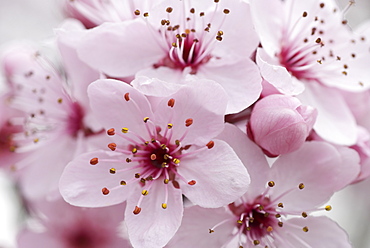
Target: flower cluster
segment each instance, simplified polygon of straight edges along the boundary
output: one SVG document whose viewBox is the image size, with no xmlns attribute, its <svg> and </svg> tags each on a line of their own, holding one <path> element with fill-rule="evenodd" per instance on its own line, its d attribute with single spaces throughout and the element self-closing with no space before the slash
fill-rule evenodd
<svg viewBox="0 0 370 248">
<path fill-rule="evenodd" d="M 1 168 L 15 181 L 31 219 L 18 234 L 19 248 L 36 247 L 79 248 L 130 247 L 140 248 L 170 247 L 263 247 L 267 248 L 298 247 L 352 247 L 346 232 L 323 213 L 332 209 L 327 203 L 333 193 L 370 177 L 370 139 L 369 110 L 370 74 L 367 69 L 370 64 L 370 24 L 364 24 L 361 30 L 351 30 L 343 16 L 353 2 L 342 11 L 333 0 L 156 0 L 66 0 L 64 5 L 67 18 L 55 31 L 55 58 L 41 52 L 37 46 L 29 44 L 15 44 L 1 51 L 0 65 L 7 85 L 0 98 L 0 140 Z"/>
</svg>

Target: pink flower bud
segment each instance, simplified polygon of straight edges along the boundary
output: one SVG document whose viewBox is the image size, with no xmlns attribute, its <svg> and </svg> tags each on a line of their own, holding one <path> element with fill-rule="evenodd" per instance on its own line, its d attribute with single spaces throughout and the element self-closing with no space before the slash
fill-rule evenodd
<svg viewBox="0 0 370 248">
<path fill-rule="evenodd" d="M 305 141 L 312 128 L 317 116 L 317 112 L 313 107 L 301 105 L 301 102 L 296 98 L 291 96 L 274 94 L 266 97 L 258 101 L 255 105 L 250 118 L 247 131 L 250 138 L 263 149 L 267 156 L 275 156 L 288 153 L 298 149 Z"/>
</svg>

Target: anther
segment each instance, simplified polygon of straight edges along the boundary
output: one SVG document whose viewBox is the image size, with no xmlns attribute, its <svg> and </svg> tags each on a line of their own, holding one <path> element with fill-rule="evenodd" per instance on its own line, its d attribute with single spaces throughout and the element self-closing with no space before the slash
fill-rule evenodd
<svg viewBox="0 0 370 248">
<path fill-rule="evenodd" d="M 168 184 L 169 183 L 169 179 L 165 178 L 167 179 L 164 179 L 163 183 L 164 181 L 164 184 Z"/>
<path fill-rule="evenodd" d="M 34 143 L 38 143 L 39 141 L 38 137 L 37 139 L 36 137 L 33 141 Z"/>
<path fill-rule="evenodd" d="M 102 191 L 103 195 L 108 195 L 110 193 L 109 188 L 108 190 L 105 186 L 103 189 L 102 187 Z"/>
<path fill-rule="evenodd" d="M 272 232 L 273 231 L 273 227 L 272 226 L 268 226 L 266 229 L 267 232 Z"/>
<path fill-rule="evenodd" d="M 134 14 L 138 16 L 139 14 L 140 16 L 140 10 L 136 9 L 134 12 Z"/>
<path fill-rule="evenodd" d="M 304 17 L 308 17 L 306 16 L 308 15 L 306 11 L 304 12 L 303 12 L 302 16 Z"/>
<path fill-rule="evenodd" d="M 135 178 L 140 178 L 140 173 L 136 173 L 135 176 Z"/>
<path fill-rule="evenodd" d="M 127 128 L 123 128 L 121 129 L 122 133 L 128 133 L 129 129 Z"/>
<path fill-rule="evenodd" d="M 115 174 L 116 173 L 116 169 L 114 168 L 112 168 L 108 171 L 112 174 Z"/>
<path fill-rule="evenodd" d="M 274 187 L 275 186 L 275 182 L 273 181 L 269 181 L 268 184 L 269 187 Z"/>
<path fill-rule="evenodd" d="M 302 217 L 305 218 L 308 216 L 306 212 L 302 212 Z"/>
<path fill-rule="evenodd" d="M 167 126 L 168 129 L 170 129 L 174 126 L 173 125 L 172 123 L 168 123 Z"/>
<path fill-rule="evenodd" d="M 92 158 L 90 161 L 90 164 L 93 165 L 99 164 L 98 163 L 98 158 L 94 157 L 96 158 Z"/>
<path fill-rule="evenodd" d="M 308 232 L 309 230 L 307 226 L 306 226 L 301 229 L 305 232 Z"/>
<path fill-rule="evenodd" d="M 190 13 L 194 14 L 195 12 L 195 10 L 196 9 L 192 8 L 190 9 Z"/>
<path fill-rule="evenodd" d="M 275 216 L 276 218 L 280 218 L 282 216 L 280 214 L 276 214 Z"/>
<path fill-rule="evenodd" d="M 161 148 L 164 150 L 168 147 L 164 144 L 161 144 Z"/>
<path fill-rule="evenodd" d="M 133 154 L 136 154 L 138 150 L 136 149 L 138 148 L 133 148 L 132 151 Z"/>
<path fill-rule="evenodd" d="M 168 102 L 168 106 L 170 107 L 174 107 L 175 101 L 175 99 L 171 98 Z"/>
<path fill-rule="evenodd" d="M 278 203 L 278 205 L 277 206 L 281 208 L 285 207 L 284 206 L 283 203 Z"/>
<path fill-rule="evenodd" d="M 224 9 L 223 12 L 225 14 L 229 14 L 230 12 L 230 10 L 228 9 Z"/>
<path fill-rule="evenodd" d="M 202 17 L 206 14 L 204 12 L 200 12 L 200 17 Z"/>
<path fill-rule="evenodd" d="M 209 233 L 213 233 L 215 231 L 213 229 L 209 229 Z"/>
<path fill-rule="evenodd" d="M 214 147 L 214 142 L 213 141 L 209 141 L 206 146 L 209 148 L 207 149 L 210 149 Z"/>
<path fill-rule="evenodd" d="M 132 161 L 130 158 L 126 158 L 126 162 L 129 163 Z"/>
<path fill-rule="evenodd" d="M 278 226 L 281 227 L 283 227 L 283 222 L 278 222 Z"/>
<path fill-rule="evenodd" d="M 125 93 L 124 95 L 124 99 L 127 101 L 129 101 L 130 100 L 129 93 Z"/>
<path fill-rule="evenodd" d="M 342 74 L 346 76 L 349 74 L 345 71 L 342 71 Z"/>
<path fill-rule="evenodd" d="M 115 134 L 115 129 L 113 128 L 111 128 L 107 130 L 107 134 L 110 136 L 116 135 Z"/>
<path fill-rule="evenodd" d="M 147 196 L 149 192 L 147 191 L 149 190 L 142 190 L 142 195 L 146 196 L 146 194 Z"/>
<path fill-rule="evenodd" d="M 196 184 L 196 181 L 194 180 L 192 180 L 188 182 L 189 186 L 190 184 L 191 186 Z"/>
<path fill-rule="evenodd" d="M 193 119 L 189 118 L 190 119 L 186 119 L 185 124 L 186 127 L 188 127 L 192 125 L 193 123 Z"/>
<path fill-rule="evenodd" d="M 149 117 L 145 117 L 143 120 L 146 124 L 149 119 Z"/>
<path fill-rule="evenodd" d="M 165 209 L 167 208 L 167 204 L 166 203 L 162 203 L 162 208 Z"/>
<path fill-rule="evenodd" d="M 324 3 L 320 3 L 320 8 L 324 8 L 325 4 Z"/>
<path fill-rule="evenodd" d="M 299 187 L 300 190 L 304 189 L 305 185 L 302 183 L 300 183 L 298 187 Z"/>
<path fill-rule="evenodd" d="M 110 143 L 109 145 L 108 143 L 108 148 L 113 151 L 115 151 L 117 146 L 115 143 Z"/>
<path fill-rule="evenodd" d="M 216 36 L 216 40 L 218 41 L 222 41 L 223 37 L 222 39 L 222 36 Z"/>
<path fill-rule="evenodd" d="M 146 11 L 143 15 L 144 17 L 148 17 L 149 15 L 148 11 L 147 13 Z"/>
<path fill-rule="evenodd" d="M 178 158 L 174 158 L 173 161 L 173 163 L 178 164 L 180 163 L 180 160 Z"/>
<path fill-rule="evenodd" d="M 317 43 L 321 43 L 321 38 L 318 38 L 314 41 Z"/>
<path fill-rule="evenodd" d="M 244 222 L 241 220 L 237 220 L 238 225 L 239 224 L 242 224 Z"/>
<path fill-rule="evenodd" d="M 166 10 L 167 13 L 171 13 L 173 10 L 173 8 L 171 7 L 167 7 Z"/>
<path fill-rule="evenodd" d="M 327 205 L 326 207 L 325 205 L 325 210 L 327 211 L 331 211 L 332 210 L 332 206 L 331 205 Z"/>
<path fill-rule="evenodd" d="M 123 186 L 127 184 L 125 180 L 124 182 L 123 179 L 120 183 L 120 185 L 124 185 Z"/>
<path fill-rule="evenodd" d="M 57 100 L 60 105 L 63 101 L 63 100 L 64 99 L 60 98 Z"/>
<path fill-rule="evenodd" d="M 177 146 L 181 145 L 180 144 L 180 141 L 179 140 L 175 140 L 176 147 Z"/>
<path fill-rule="evenodd" d="M 260 243 L 260 241 L 256 240 L 254 240 L 253 243 L 255 245 L 259 245 Z"/>
<path fill-rule="evenodd" d="M 135 206 L 135 208 L 133 212 L 135 215 L 139 214 L 141 212 L 141 208 L 137 206 Z"/>
</svg>

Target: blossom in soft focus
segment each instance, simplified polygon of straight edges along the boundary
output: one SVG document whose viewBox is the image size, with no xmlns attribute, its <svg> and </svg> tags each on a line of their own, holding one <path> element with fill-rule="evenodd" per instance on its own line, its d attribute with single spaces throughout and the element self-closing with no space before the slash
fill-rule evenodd
<svg viewBox="0 0 370 248">
<path fill-rule="evenodd" d="M 321 207 L 334 193 L 349 184 L 357 175 L 359 171 L 359 157 L 353 150 L 346 148 L 338 149 L 324 142 L 307 142 L 298 150 L 279 157 L 270 168 L 261 150 L 252 142 L 237 128 L 228 124 L 223 132 L 219 137 L 230 144 L 246 166 L 251 176 L 251 184 L 247 193 L 239 199 L 226 207 L 217 209 L 206 209 L 194 206 L 185 209 L 183 223 L 176 235 L 168 247 L 293 247 L 334 247 L 351 247 L 346 234 L 335 222 L 324 216 L 317 217 L 311 214 L 317 211 L 329 211 L 332 207 L 328 205 Z"/>
<path fill-rule="evenodd" d="M 112 77 L 128 77 L 136 74 L 160 79 L 168 82 L 181 83 L 186 76 L 190 74 L 203 78 L 213 80 L 222 85 L 228 95 L 229 102 L 226 113 L 236 113 L 246 108 L 257 100 L 262 89 L 261 80 L 257 66 L 250 58 L 258 45 L 258 40 L 251 21 L 249 5 L 238 0 L 200 2 L 161 0 L 148 12 L 142 9 L 134 10 L 140 18 L 117 23 L 105 23 L 93 29 L 89 30 L 81 40 L 78 47 L 78 54 L 84 62 Z M 240 23 L 236 29 L 235 22 Z"/>
<path fill-rule="evenodd" d="M 260 100 L 254 105 L 248 125 L 247 130 L 249 137 L 255 142 L 265 151 L 267 155 L 275 156 L 292 152 L 296 150 L 302 146 L 311 131 L 317 115 L 317 111 L 310 106 L 303 106 L 298 99 L 292 96 L 275 94 L 266 97 Z"/>
<path fill-rule="evenodd" d="M 19 178 L 19 183 L 24 194 L 31 198 L 49 197 L 54 198 L 60 197 L 58 186 L 59 178 L 65 166 L 76 154 L 88 150 L 93 144 L 90 140 L 88 144 L 87 139 L 93 138 L 103 131 L 102 127 L 96 126 L 91 118 L 85 119 L 89 110 L 88 104 L 76 99 L 74 93 L 81 92 L 84 87 L 86 96 L 86 85 L 81 80 L 78 85 L 74 85 L 72 90 L 72 80 L 67 84 L 59 72 L 54 69 L 51 63 L 41 56 L 35 49 L 28 46 L 19 46 L 8 49 L 2 60 L 3 67 L 9 83 L 12 89 L 10 101 L 10 106 L 23 114 L 22 124 L 24 130 L 13 135 L 13 153 L 27 153 L 22 160 L 16 162 L 13 166 L 13 170 Z M 79 66 L 79 74 L 84 67 Z M 94 74 L 89 73 L 89 77 Z"/>
<path fill-rule="evenodd" d="M 53 202 L 42 201 L 31 203 L 31 210 L 32 220 L 22 229 L 18 235 L 18 247 L 21 248 L 47 247 L 52 248 L 130 248 L 131 246 L 124 234 L 123 222 L 124 218 L 123 211 L 118 211 L 124 208 L 122 204 L 114 206 L 102 208 L 82 208 L 71 206 L 61 199 Z"/>
<path fill-rule="evenodd" d="M 107 206 L 127 201 L 125 216 L 130 240 L 134 247 L 162 247 L 170 240 L 177 230 L 181 222 L 183 211 L 182 193 L 194 204 L 211 208 L 220 207 L 233 201 L 245 193 L 249 184 L 249 175 L 239 159 L 228 144 L 215 138 L 224 128 L 223 117 L 226 107 L 226 95 L 221 87 L 212 81 L 200 80 L 186 84 L 171 94 L 151 103 L 146 96 L 129 85 L 117 80 L 106 79 L 96 81 L 90 85 L 88 90 L 92 109 L 107 131 L 107 135 L 112 139 L 108 146 L 111 151 L 95 151 L 81 155 L 68 164 L 60 180 L 60 190 L 65 200 L 73 205 L 91 207 Z M 153 80 L 158 90 L 163 87 L 158 80 Z M 199 85 L 194 88 L 194 83 Z"/>
<path fill-rule="evenodd" d="M 252 0 L 251 5 L 251 11 L 256 30 L 261 40 L 262 47 L 257 50 L 256 61 L 265 80 L 277 88 L 283 94 L 298 95 L 303 104 L 315 107 L 319 113 L 314 129 L 322 138 L 330 142 L 343 145 L 351 145 L 355 143 L 357 133 L 356 122 L 348 107 L 341 96 L 339 91 L 364 91 L 370 87 L 370 76 L 365 66 L 370 63 L 370 54 L 364 51 L 368 49 L 364 37 L 356 34 L 351 31 L 343 17 L 343 13 L 333 0 L 322 1 L 318 0 L 302 1 L 264 1 Z M 269 16 L 269 18 L 259 18 L 262 16 Z"/>
</svg>

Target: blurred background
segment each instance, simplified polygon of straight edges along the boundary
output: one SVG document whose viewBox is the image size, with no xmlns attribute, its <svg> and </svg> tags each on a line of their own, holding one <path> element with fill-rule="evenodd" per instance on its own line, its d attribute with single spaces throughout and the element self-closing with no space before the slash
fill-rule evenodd
<svg viewBox="0 0 370 248">
<path fill-rule="evenodd" d="M 0 0 L 0 50 L 12 41 L 21 41 L 28 40 L 47 43 L 52 40 L 54 29 L 63 21 L 62 0 Z M 354 248 L 366 248 L 370 247 L 370 180 L 367 180 L 351 186 L 336 194 L 329 203 L 333 206 L 333 210 L 325 214 L 334 219 L 347 231 Z M 0 248 L 16 248 L 16 242 L 15 241 L 17 232 L 21 226 L 24 215 L 20 201 L 16 193 L 14 186 L 4 173 L 0 172 Z M 370 0 L 357 0 L 355 4 L 349 10 L 346 14 L 346 18 L 353 29 L 355 29 L 367 20 L 370 20 Z M 348 5 L 348 0 L 338 0 L 339 5 L 343 8 Z M 0 87 L 4 83 L 0 74 Z"/>
</svg>

